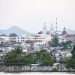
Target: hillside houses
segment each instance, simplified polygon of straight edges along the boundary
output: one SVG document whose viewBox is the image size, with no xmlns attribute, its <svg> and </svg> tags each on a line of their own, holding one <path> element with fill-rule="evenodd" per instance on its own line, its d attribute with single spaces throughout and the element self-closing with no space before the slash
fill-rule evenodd
<svg viewBox="0 0 75 75">
<path fill-rule="evenodd" d="M 51 36 L 50 35 L 45 35 L 45 34 L 43 34 L 41 35 L 41 34 L 36 34 L 37 35 L 31 36 L 29 38 L 27 38 L 23 36 L 19 36 L 17 34 L 14 33 L 12 33 L 8 35 L 0 35 L 0 46 L 2 47 L 3 46 L 4 48 L 8 48 L 7 50 L 10 51 L 9 49 L 12 49 L 15 48 L 17 45 L 21 45 L 24 46 L 23 48 L 26 49 L 28 48 L 28 51 L 31 51 L 34 50 L 34 49 L 37 50 L 36 48 L 38 47 L 39 48 L 40 47 L 41 48 L 41 47 L 46 47 L 47 44 L 47 42 L 51 40 Z M 30 48 L 33 47 L 33 48 Z M 31 50 L 31 49 L 33 49 Z M 26 48 L 25 47 L 26 47 Z M 28 47 L 29 47 L 29 48 Z M 30 50 L 29 50 L 30 49 Z"/>
<path fill-rule="evenodd" d="M 43 31 L 45 30 L 41 31 L 33 35 L 27 36 L 26 37 L 23 33 L 23 35 L 19 35 L 15 33 L 10 33 L 9 35 L 7 34 L 1 34 L 0 37 L 0 46 L 7 47 L 9 47 L 9 49 L 13 49 L 12 48 L 17 46 L 18 45 L 23 45 L 25 50 L 26 48 L 28 52 L 29 51 L 34 51 L 38 50 L 42 48 L 46 48 L 45 49 L 49 47 L 48 42 L 51 41 L 54 36 L 53 37 L 53 33 L 52 33 L 48 30 Z M 61 35 L 58 35 L 59 41 L 62 42 L 70 41 L 74 42 L 75 40 L 75 34 L 73 33 L 74 34 L 69 34 L 65 28 L 64 29 L 61 33 Z M 18 31 L 18 28 L 17 29 Z"/>
<path fill-rule="evenodd" d="M 27 36 L 26 37 L 23 33 L 23 35 L 19 35 L 16 33 L 10 33 L 9 35 L 7 34 L 1 34 L 0 37 L 0 54 L 3 55 L 7 53 L 12 50 L 18 46 L 21 46 L 23 48 L 23 52 L 29 53 L 33 53 L 37 51 L 41 51 L 39 50 L 43 49 L 47 50 L 49 53 L 53 53 L 52 54 L 56 59 L 57 62 L 60 58 L 61 55 L 64 59 L 67 55 L 68 56 L 67 54 L 70 54 L 72 49 L 67 47 L 67 49 L 64 49 L 62 45 L 61 47 L 60 45 L 56 47 L 51 47 L 49 44 L 50 41 L 51 43 L 53 36 L 54 38 L 54 34 L 52 33 L 48 30 L 49 31 L 45 30 L 47 31 L 42 32 L 44 31 L 41 31 L 33 35 Z M 59 43 L 70 41 L 74 42 L 73 38 L 74 40 L 75 38 L 74 34 L 70 34 L 70 37 L 69 34 L 66 30 L 65 28 L 62 33 L 61 31 L 61 34 L 60 35 L 58 34 Z"/>
<path fill-rule="evenodd" d="M 59 41 L 58 40 L 59 44 L 55 46 L 53 46 L 51 45 L 52 41 L 55 36 L 55 33 L 51 33 L 48 29 L 48 32 L 47 30 L 43 32 L 44 31 L 41 31 L 35 34 L 31 35 L 28 36 L 26 33 L 21 35 L 18 35 L 18 34 L 14 32 L 13 34 L 13 32 L 9 34 L 0 34 L 0 63 L 3 63 L 3 56 L 5 55 L 12 50 L 14 50 L 17 46 L 21 46 L 24 53 L 28 54 L 32 53 L 33 54 L 40 51 L 41 50 L 45 50 L 50 54 L 52 54 L 50 55 L 54 58 L 55 62 L 55 63 L 59 63 L 61 66 L 61 62 L 65 62 L 63 61 L 67 58 L 69 58 L 73 55 L 71 53 L 73 45 L 74 45 L 75 36 L 74 32 L 73 34 L 66 31 L 68 30 L 64 29 L 60 34 L 58 32 L 57 36 Z M 69 44 L 64 47 L 65 43 L 67 43 L 67 42 L 71 43 Z M 38 64 L 39 66 L 39 63 Z"/>
</svg>

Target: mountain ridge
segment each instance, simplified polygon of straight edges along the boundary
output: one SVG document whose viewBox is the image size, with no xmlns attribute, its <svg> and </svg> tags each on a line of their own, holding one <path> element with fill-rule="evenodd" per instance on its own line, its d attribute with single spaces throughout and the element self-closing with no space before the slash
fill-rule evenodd
<svg viewBox="0 0 75 75">
<path fill-rule="evenodd" d="M 13 26 L 7 29 L 0 29 L 0 34 L 5 34 L 10 35 L 8 34 L 14 33 L 18 35 L 19 36 L 25 35 L 26 36 L 31 36 L 33 34 L 29 32 L 25 30 L 24 30 L 17 26 Z"/>
</svg>

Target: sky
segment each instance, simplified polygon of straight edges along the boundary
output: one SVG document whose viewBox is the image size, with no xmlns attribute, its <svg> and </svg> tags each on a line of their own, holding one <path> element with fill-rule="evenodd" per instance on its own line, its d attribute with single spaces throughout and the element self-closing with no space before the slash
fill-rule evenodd
<svg viewBox="0 0 75 75">
<path fill-rule="evenodd" d="M 43 26 L 46 25 L 48 29 L 49 31 L 51 27 L 54 27 L 55 29 L 56 22 L 56 18 L 57 16 L 58 28 L 58 29 L 62 29 L 65 25 L 66 28 L 69 28 L 75 30 L 75 0 L 0 0 L 0 29 L 3 29 L 8 28 L 12 26 L 17 26 L 23 29 L 24 30 L 26 30 L 30 32 L 37 32 L 41 30 L 42 30 Z"/>
</svg>

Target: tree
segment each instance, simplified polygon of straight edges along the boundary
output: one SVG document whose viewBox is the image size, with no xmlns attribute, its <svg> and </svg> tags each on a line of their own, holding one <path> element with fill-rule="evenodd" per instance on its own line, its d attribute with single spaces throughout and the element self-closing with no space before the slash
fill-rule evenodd
<svg viewBox="0 0 75 75">
<path fill-rule="evenodd" d="M 37 63 L 38 61 L 40 65 L 53 65 L 54 61 L 51 55 L 45 50 L 42 50 L 36 53 L 37 57 L 36 55 L 37 59 Z"/>
<path fill-rule="evenodd" d="M 51 46 L 56 47 L 59 45 L 59 39 L 57 35 L 55 35 L 52 40 Z"/>
<path fill-rule="evenodd" d="M 34 64 L 34 61 L 33 54 L 31 53 L 25 56 L 24 57 L 24 63 L 25 65 L 29 65 Z"/>
<path fill-rule="evenodd" d="M 66 61 L 66 65 L 67 67 L 75 69 L 75 46 L 74 44 L 73 50 L 70 52 L 72 53 L 72 57 L 68 60 Z"/>
<path fill-rule="evenodd" d="M 72 42 L 70 41 L 65 41 L 67 42 L 62 42 L 61 44 L 64 48 L 65 49 L 72 48 Z"/>
<path fill-rule="evenodd" d="M 73 59 L 75 56 L 75 44 L 72 51 L 71 50 L 72 56 Z"/>
<path fill-rule="evenodd" d="M 13 50 L 12 50 L 5 55 L 4 61 L 5 65 L 27 65 L 34 64 L 34 60 L 32 52 L 31 54 L 27 54 L 22 52 L 22 47 L 19 46 L 17 47 Z"/>
<path fill-rule="evenodd" d="M 11 65 L 15 64 L 19 64 L 21 61 L 23 57 L 22 56 L 22 47 L 19 46 L 17 47 L 13 50 L 12 50 L 5 55 L 4 57 L 4 61 L 6 65 L 8 64 L 9 65 L 13 64 Z"/>
<path fill-rule="evenodd" d="M 31 53 L 27 54 L 22 52 L 22 48 L 20 47 L 18 47 L 16 48 L 10 52 L 8 52 L 5 56 L 5 60 L 4 58 L 5 62 L 5 65 L 26 65 L 37 64 L 37 63 L 41 65 L 51 65 L 55 62 L 54 61 L 52 57 L 46 50 L 42 50 L 34 53 Z"/>
<path fill-rule="evenodd" d="M 21 46 L 17 46 L 15 49 L 15 51 L 17 54 L 21 54 L 22 52 L 22 47 Z"/>
</svg>

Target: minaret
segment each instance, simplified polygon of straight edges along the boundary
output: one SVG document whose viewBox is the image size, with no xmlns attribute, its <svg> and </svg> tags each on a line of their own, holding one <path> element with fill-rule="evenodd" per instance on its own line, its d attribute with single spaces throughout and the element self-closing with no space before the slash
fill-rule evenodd
<svg viewBox="0 0 75 75">
<path fill-rule="evenodd" d="M 62 36 L 63 35 L 67 34 L 66 27 L 64 27 L 62 32 Z"/>
</svg>

